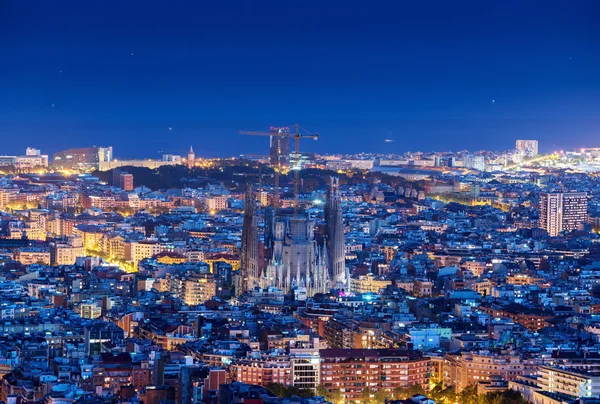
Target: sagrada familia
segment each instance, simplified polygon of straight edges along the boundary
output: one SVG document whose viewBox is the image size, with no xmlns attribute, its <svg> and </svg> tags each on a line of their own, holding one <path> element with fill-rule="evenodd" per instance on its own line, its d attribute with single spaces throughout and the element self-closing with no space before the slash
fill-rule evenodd
<svg viewBox="0 0 600 404">
<path fill-rule="evenodd" d="M 281 289 L 286 293 L 294 289 L 303 288 L 308 297 L 318 293 L 325 293 L 334 288 L 346 289 L 349 276 L 345 264 L 344 229 L 341 198 L 338 179 L 332 177 L 328 186 L 324 212 L 325 220 L 325 239 L 320 244 L 315 237 L 314 231 L 315 223 L 306 213 L 287 214 L 282 211 L 275 212 L 270 206 L 265 209 L 264 246 L 266 254 L 264 266 L 259 261 L 259 232 L 254 194 L 251 188 L 246 194 L 242 234 L 242 252 L 241 263 L 242 289 L 247 290 L 256 287 L 266 288 L 273 286 Z"/>
</svg>

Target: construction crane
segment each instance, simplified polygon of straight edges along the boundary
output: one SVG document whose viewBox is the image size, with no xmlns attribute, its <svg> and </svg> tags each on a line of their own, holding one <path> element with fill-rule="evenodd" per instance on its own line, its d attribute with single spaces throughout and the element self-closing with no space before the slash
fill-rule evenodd
<svg viewBox="0 0 600 404">
<path fill-rule="evenodd" d="M 244 135 L 277 137 L 282 139 L 289 138 L 290 134 L 289 132 L 289 128 L 281 127 L 271 127 L 271 129 L 269 132 L 259 131 L 239 131 L 240 134 Z M 272 203 L 275 210 L 279 209 L 279 175 L 282 170 L 281 163 L 281 159 L 279 155 L 276 163 L 274 166 L 274 189 L 273 199 Z"/>
<path fill-rule="evenodd" d="M 294 155 L 296 160 L 294 165 L 292 168 L 294 171 L 294 216 L 296 216 L 298 212 L 299 202 L 299 171 L 301 167 L 300 140 L 304 138 L 309 138 L 314 140 L 318 140 L 319 134 L 310 132 L 299 125 L 295 123 L 295 133 L 291 133 L 285 128 L 274 128 L 269 132 L 245 131 L 240 131 L 240 134 L 246 135 L 278 137 L 285 139 L 293 138 L 295 142 L 295 146 Z M 276 168 L 275 166 L 275 190 L 274 207 L 276 210 L 279 206 L 279 174 L 281 170 L 281 161 L 278 157 Z M 300 133 L 300 130 L 302 130 L 307 133 Z"/>
</svg>

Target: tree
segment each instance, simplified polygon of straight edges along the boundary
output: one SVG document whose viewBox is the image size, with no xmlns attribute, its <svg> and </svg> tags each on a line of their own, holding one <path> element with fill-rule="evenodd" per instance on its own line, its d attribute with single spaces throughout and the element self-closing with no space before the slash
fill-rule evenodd
<svg viewBox="0 0 600 404">
<path fill-rule="evenodd" d="M 482 400 L 485 404 L 503 404 L 504 402 L 502 395 L 503 394 L 493 393 L 488 393 L 479 397 L 484 399 Z"/>
<path fill-rule="evenodd" d="M 381 403 L 385 403 L 391 396 L 390 392 L 388 390 L 384 389 L 379 389 L 379 390 L 375 392 L 374 397 L 375 401 L 379 404 Z"/>
<path fill-rule="evenodd" d="M 313 396 L 313 392 L 308 389 L 301 389 L 297 387 L 293 386 L 285 386 L 281 384 L 277 383 L 271 383 L 266 386 L 267 390 L 268 390 L 280 398 L 289 398 L 294 396 L 303 397 L 308 397 Z"/>
<path fill-rule="evenodd" d="M 406 390 L 400 387 L 396 387 L 392 390 L 392 394 L 391 395 L 394 400 L 406 399 L 408 397 L 406 393 Z"/>
<path fill-rule="evenodd" d="M 322 385 L 318 385 L 316 389 L 316 394 L 325 398 L 326 400 L 335 404 L 341 404 L 345 401 L 343 395 L 339 389 L 335 389 L 329 392 L 326 387 Z"/>
<path fill-rule="evenodd" d="M 317 396 L 326 397 L 329 393 L 325 387 L 326 386 L 320 385 L 319 384 L 316 388 L 315 392 Z"/>
<path fill-rule="evenodd" d="M 486 394 L 486 397 L 491 395 L 492 396 L 496 396 L 501 399 L 498 401 L 488 401 L 489 404 L 497 404 L 495 403 L 504 404 L 527 404 L 528 402 L 522 395 L 520 392 L 512 390 L 506 390 L 501 393 L 490 393 Z"/>
<path fill-rule="evenodd" d="M 444 387 L 442 382 L 432 388 L 428 395 L 430 397 L 438 403 L 443 404 L 450 403 L 454 404 L 457 400 L 457 395 L 453 387 Z"/>
<path fill-rule="evenodd" d="M 458 394 L 458 401 L 462 404 L 480 404 L 479 402 L 479 398 L 476 389 L 477 388 L 473 385 L 469 385 Z"/>
<path fill-rule="evenodd" d="M 266 387 L 267 391 L 268 390 L 280 398 L 284 398 L 286 390 L 285 386 L 279 383 L 269 383 Z"/>
<path fill-rule="evenodd" d="M 375 393 L 374 391 L 367 387 L 362 390 L 362 391 L 360 395 L 360 400 L 361 404 L 377 404 L 377 402 L 374 397 Z"/>
</svg>

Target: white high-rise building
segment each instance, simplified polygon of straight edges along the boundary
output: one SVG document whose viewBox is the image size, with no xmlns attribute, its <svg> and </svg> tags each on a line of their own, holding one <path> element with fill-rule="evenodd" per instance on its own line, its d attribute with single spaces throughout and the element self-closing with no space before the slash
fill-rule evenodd
<svg viewBox="0 0 600 404">
<path fill-rule="evenodd" d="M 520 151 L 521 152 L 526 156 L 530 157 L 534 157 L 538 155 L 538 141 L 536 140 L 517 140 L 516 143 L 516 150 Z"/>
<path fill-rule="evenodd" d="M 572 193 L 540 193 L 539 210 L 539 227 L 547 231 L 551 237 L 557 236 L 563 231 L 571 231 L 579 229 L 587 220 L 588 216 L 587 209 L 587 194 L 584 192 L 574 192 Z"/>
</svg>

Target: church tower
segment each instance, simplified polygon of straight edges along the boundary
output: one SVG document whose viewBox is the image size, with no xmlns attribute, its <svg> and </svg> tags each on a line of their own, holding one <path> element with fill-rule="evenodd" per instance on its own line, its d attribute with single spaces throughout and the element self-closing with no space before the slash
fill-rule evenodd
<svg viewBox="0 0 600 404">
<path fill-rule="evenodd" d="M 253 288 L 258 285 L 259 278 L 259 237 L 256 214 L 256 202 L 255 195 L 251 186 L 249 186 L 245 196 L 245 202 L 243 220 L 241 250 L 241 262 L 242 292 Z"/>
<path fill-rule="evenodd" d="M 192 146 L 190 146 L 190 149 L 187 156 L 187 164 L 189 169 L 193 168 L 195 161 L 195 154 Z"/>
<path fill-rule="evenodd" d="M 332 177 L 327 189 L 326 202 L 324 212 L 327 230 L 327 238 L 328 266 L 330 278 L 334 286 L 345 287 L 348 280 L 346 272 L 345 261 L 344 230 L 341 196 L 339 188 L 339 179 Z"/>
</svg>

